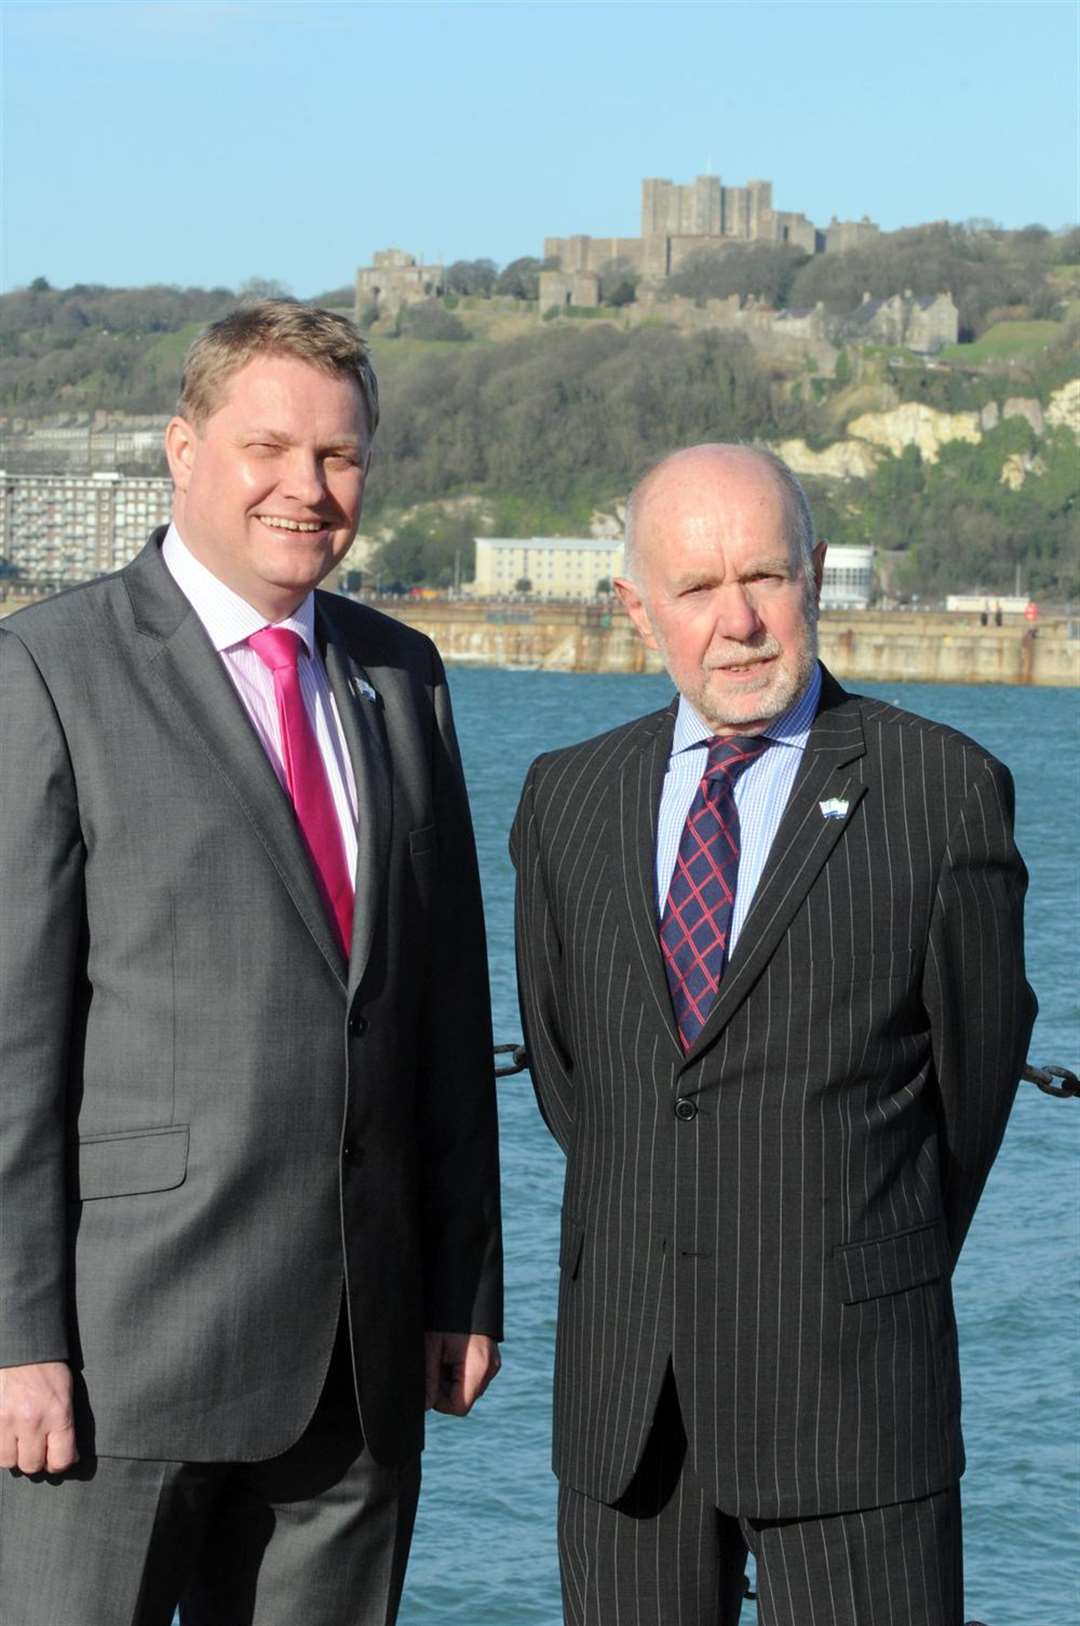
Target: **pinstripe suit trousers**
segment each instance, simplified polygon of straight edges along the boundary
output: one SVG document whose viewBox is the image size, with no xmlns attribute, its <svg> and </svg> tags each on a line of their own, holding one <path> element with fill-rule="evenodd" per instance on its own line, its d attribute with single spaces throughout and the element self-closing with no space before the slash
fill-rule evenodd
<svg viewBox="0 0 1080 1626">
<path fill-rule="evenodd" d="M 669 1372 L 643 1459 L 628 1492 L 612 1506 L 562 1486 L 559 1503 L 559 1546 L 565 1623 L 577 1626 L 739 1626 L 747 1552 L 756 1559 L 759 1626 L 961 1626 L 963 1615 L 961 1519 L 958 1487 L 882 1508 L 803 1519 L 737 1519 L 718 1510 L 686 1464 L 686 1440 L 673 1381 Z"/>
</svg>

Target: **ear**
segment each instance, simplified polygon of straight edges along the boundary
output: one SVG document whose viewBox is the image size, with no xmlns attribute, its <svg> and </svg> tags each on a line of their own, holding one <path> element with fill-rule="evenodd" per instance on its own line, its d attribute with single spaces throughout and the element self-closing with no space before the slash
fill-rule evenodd
<svg viewBox="0 0 1080 1626">
<path fill-rule="evenodd" d="M 826 541 L 820 540 L 815 546 L 812 556 L 813 566 L 813 576 L 815 584 L 815 596 L 819 601 L 822 587 L 824 563 L 828 545 Z"/>
<path fill-rule="evenodd" d="M 652 649 L 658 649 L 657 641 L 652 629 L 647 609 L 637 586 L 631 579 L 615 577 L 613 583 L 616 593 L 646 646 Z"/>
<path fill-rule="evenodd" d="M 198 438 L 195 428 L 182 418 L 174 415 L 167 426 L 165 433 L 165 450 L 171 476 L 177 492 L 186 492 L 194 462 Z"/>
</svg>

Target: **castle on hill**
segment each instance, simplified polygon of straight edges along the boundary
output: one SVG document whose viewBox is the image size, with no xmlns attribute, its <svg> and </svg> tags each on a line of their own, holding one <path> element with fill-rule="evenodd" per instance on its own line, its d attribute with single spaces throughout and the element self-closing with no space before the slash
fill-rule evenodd
<svg viewBox="0 0 1080 1626">
<path fill-rule="evenodd" d="M 807 253 L 846 251 L 876 237 L 880 228 L 865 216 L 860 222 L 832 220 L 827 229 L 816 228 L 805 214 L 774 209 L 772 181 L 755 179 L 740 187 L 726 187 L 719 176 L 706 175 L 684 185 L 655 177 L 641 182 L 641 236 L 634 238 L 613 238 L 584 235 L 545 238 L 544 257 L 553 267 L 541 274 L 540 308 L 562 305 L 588 306 L 598 304 L 601 278 L 616 264 L 627 267 L 649 286 L 659 287 L 697 254 L 720 251 L 734 244 L 789 243 Z"/>
<path fill-rule="evenodd" d="M 687 328 L 708 327 L 743 333 L 754 348 L 781 361 L 809 361 L 830 375 L 846 343 L 896 345 L 928 355 L 958 341 L 959 312 L 949 291 L 923 298 L 909 291 L 878 300 L 866 293 L 858 309 L 837 315 L 819 304 L 811 308 L 775 310 L 751 297 L 696 300 L 672 297 L 666 284 L 694 255 L 722 252 L 737 245 L 790 244 L 808 254 L 845 252 L 871 242 L 879 235 L 879 226 L 864 216 L 860 221 L 833 220 L 820 230 L 804 214 L 774 209 L 772 181 L 753 180 L 740 187 L 726 187 L 718 176 L 702 176 L 684 185 L 657 178 L 642 181 L 640 237 L 575 236 L 544 239 L 545 270 L 540 272 L 538 310 L 542 315 L 569 308 L 595 308 L 601 304 L 604 278 L 630 273 L 636 280 L 635 298 L 618 312 L 622 323 L 668 318 Z M 356 272 L 357 316 L 374 306 L 380 314 L 395 314 L 405 305 L 444 293 L 444 267 L 423 264 L 399 249 L 387 249 L 373 255 L 373 265 Z"/>
</svg>

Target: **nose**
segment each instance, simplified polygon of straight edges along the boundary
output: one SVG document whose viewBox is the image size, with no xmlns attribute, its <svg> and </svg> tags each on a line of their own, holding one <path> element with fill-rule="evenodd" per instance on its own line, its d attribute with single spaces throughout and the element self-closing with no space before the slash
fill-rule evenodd
<svg viewBox="0 0 1080 1626">
<path fill-rule="evenodd" d="M 296 446 L 291 449 L 282 483 L 282 494 L 302 505 L 315 507 L 324 500 L 327 487 L 322 461 L 311 450 Z"/>
<path fill-rule="evenodd" d="M 716 631 L 719 636 L 735 642 L 747 642 L 761 630 L 762 624 L 751 595 L 743 583 L 733 582 L 719 589 L 717 595 Z"/>
</svg>

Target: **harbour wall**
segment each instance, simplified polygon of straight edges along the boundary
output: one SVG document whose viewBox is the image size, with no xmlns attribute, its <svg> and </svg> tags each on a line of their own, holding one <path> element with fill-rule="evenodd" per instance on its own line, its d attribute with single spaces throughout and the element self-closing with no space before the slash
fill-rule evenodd
<svg viewBox="0 0 1080 1626">
<path fill-rule="evenodd" d="M 1080 687 L 1080 619 L 1049 618 L 1032 625 L 1018 617 L 999 626 L 981 626 L 978 617 L 940 612 L 826 612 L 820 620 L 820 656 L 838 679 L 881 682 L 998 683 L 1046 687 Z M 579 672 L 632 673 L 663 670 L 658 655 L 645 649 L 621 607 L 454 601 L 380 602 L 380 609 L 430 635 L 448 663 Z"/>
</svg>

